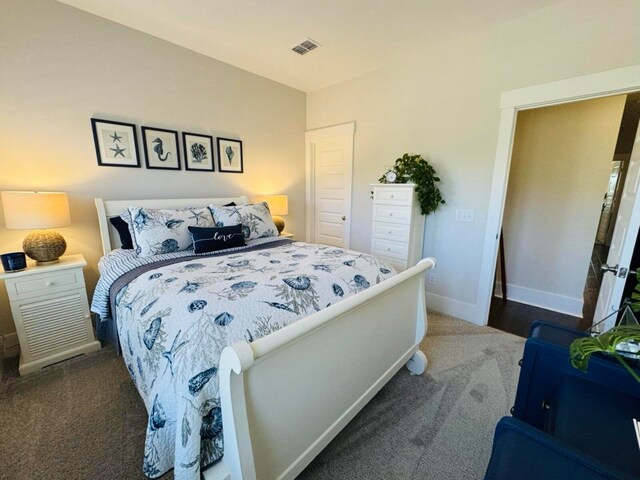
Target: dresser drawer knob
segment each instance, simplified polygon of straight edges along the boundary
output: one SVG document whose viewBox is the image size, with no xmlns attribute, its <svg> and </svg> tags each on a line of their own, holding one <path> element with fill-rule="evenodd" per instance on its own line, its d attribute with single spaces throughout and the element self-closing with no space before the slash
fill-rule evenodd
<svg viewBox="0 0 640 480">
<path fill-rule="evenodd" d="M 393 216 L 393 213 L 391 212 L 390 211 L 389 216 Z"/>
<path fill-rule="evenodd" d="M 46 281 L 48 282 L 45 282 L 45 286 L 49 287 L 54 285 L 54 282 L 50 281 Z"/>
<path fill-rule="evenodd" d="M 392 230 L 388 230 L 388 233 L 391 234 L 392 234 Z"/>
<path fill-rule="evenodd" d="M 392 194 L 391 193 L 390 198 L 394 198 L 394 195 Z"/>
<path fill-rule="evenodd" d="M 391 247 L 389 247 L 388 246 L 387 251 L 391 251 Z"/>
</svg>

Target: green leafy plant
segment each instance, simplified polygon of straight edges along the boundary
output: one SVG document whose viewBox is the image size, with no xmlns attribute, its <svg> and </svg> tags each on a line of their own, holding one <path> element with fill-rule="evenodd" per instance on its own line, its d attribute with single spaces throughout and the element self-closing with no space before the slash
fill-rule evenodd
<svg viewBox="0 0 640 480">
<path fill-rule="evenodd" d="M 445 203 L 440 191 L 436 185 L 440 180 L 436 173 L 434 168 L 420 155 L 412 155 L 405 153 L 402 157 L 397 159 L 393 169 L 397 175 L 396 183 L 407 183 L 411 182 L 416 184 L 416 191 L 422 214 L 427 215 L 435 211 L 440 205 Z M 387 183 L 384 175 L 378 180 L 382 183 Z"/>
<path fill-rule="evenodd" d="M 640 382 L 640 378 L 635 370 L 629 366 L 622 355 L 616 350 L 619 344 L 628 342 L 635 343 L 640 343 L 640 325 L 625 325 L 612 328 L 606 332 L 594 337 L 586 337 L 574 340 L 570 346 L 570 360 L 573 367 L 586 372 L 589 360 L 592 354 L 598 352 L 608 353 L 616 358 L 634 378 L 636 381 Z M 636 274 L 636 283 L 630 299 L 626 298 L 622 305 L 623 308 L 628 307 L 636 314 L 640 309 L 640 269 Z"/>
<path fill-rule="evenodd" d="M 633 291 L 631 296 L 631 300 L 628 300 L 627 303 L 635 314 L 640 311 L 640 268 L 636 273 L 636 284 Z"/>
<path fill-rule="evenodd" d="M 605 352 L 615 357 L 633 377 L 636 381 L 640 382 L 640 378 L 634 369 L 629 366 L 622 355 L 617 352 L 616 348 L 620 343 L 629 342 L 640 342 L 640 327 L 636 326 L 619 326 L 611 329 L 606 332 L 594 337 L 586 337 L 574 340 L 570 346 L 570 360 L 573 367 L 586 372 L 589 360 L 592 354 L 598 352 Z"/>
</svg>

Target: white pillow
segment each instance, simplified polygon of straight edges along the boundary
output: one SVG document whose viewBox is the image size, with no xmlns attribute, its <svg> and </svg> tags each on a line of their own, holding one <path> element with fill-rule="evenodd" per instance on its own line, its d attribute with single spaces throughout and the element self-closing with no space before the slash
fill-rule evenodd
<svg viewBox="0 0 640 480">
<path fill-rule="evenodd" d="M 134 249 L 138 257 L 143 257 L 186 250 L 193 248 L 192 238 L 188 230 L 188 226 L 210 227 L 214 225 L 213 218 L 208 208 L 160 209 L 152 209 L 132 206 L 128 208 L 128 215 L 124 214 L 120 216 L 128 223 L 132 238 Z"/>
<path fill-rule="evenodd" d="M 242 232 L 246 240 L 269 237 L 278 236 L 278 232 L 272 218 L 266 201 L 254 204 L 233 206 L 208 205 L 217 227 L 228 226 L 242 224 Z"/>
</svg>

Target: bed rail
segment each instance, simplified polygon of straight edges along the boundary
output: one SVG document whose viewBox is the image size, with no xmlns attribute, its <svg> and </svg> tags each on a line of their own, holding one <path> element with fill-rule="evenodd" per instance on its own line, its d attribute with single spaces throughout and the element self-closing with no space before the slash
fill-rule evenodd
<svg viewBox="0 0 640 480">
<path fill-rule="evenodd" d="M 203 472 L 206 480 L 294 479 L 311 461 L 390 379 L 405 363 L 413 374 L 422 374 L 428 361 L 418 347 L 426 332 L 425 271 L 436 266 L 435 258 L 425 258 L 413 267 L 362 292 L 251 343 L 240 342 L 226 348 L 221 355 L 219 377 L 226 452 L 221 462 Z"/>
</svg>

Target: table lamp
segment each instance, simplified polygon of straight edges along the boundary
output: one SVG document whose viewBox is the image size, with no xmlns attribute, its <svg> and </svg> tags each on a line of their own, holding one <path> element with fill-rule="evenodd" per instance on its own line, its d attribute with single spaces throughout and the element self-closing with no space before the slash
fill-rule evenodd
<svg viewBox="0 0 640 480">
<path fill-rule="evenodd" d="M 23 241 L 23 249 L 27 256 L 35 260 L 38 265 L 50 264 L 58 262 L 60 256 L 66 251 L 66 243 L 63 236 L 51 229 L 70 225 L 70 214 L 67 194 L 62 192 L 0 191 L 5 219 L 6 229 L 23 229 L 28 230 L 37 229 L 26 236 Z"/>
<path fill-rule="evenodd" d="M 258 203 L 263 201 L 267 202 L 273 220 L 280 234 L 284 229 L 285 223 L 281 215 L 288 215 L 288 195 L 261 195 L 259 196 L 252 196 L 250 200 L 254 203 Z"/>
</svg>

